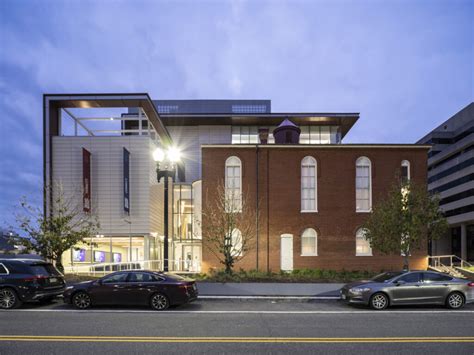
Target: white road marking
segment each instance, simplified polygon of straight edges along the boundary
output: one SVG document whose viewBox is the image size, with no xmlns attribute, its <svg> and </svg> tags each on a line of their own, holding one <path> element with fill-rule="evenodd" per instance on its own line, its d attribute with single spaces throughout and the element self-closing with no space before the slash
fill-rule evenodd
<svg viewBox="0 0 474 355">
<path fill-rule="evenodd" d="M 425 311 L 419 310 L 409 311 L 392 310 L 380 311 L 365 310 L 355 311 L 249 311 L 222 310 L 218 311 L 199 311 L 201 310 L 192 311 L 182 310 L 184 311 L 170 310 L 159 312 L 151 310 L 102 310 L 96 309 L 86 310 L 64 309 L 17 309 L 15 310 L 0 310 L 0 312 L 53 312 L 76 313 L 145 313 L 157 315 L 158 314 L 164 315 L 169 314 L 304 314 L 369 314 L 374 315 L 409 314 L 447 314 L 451 315 L 468 314 L 474 313 L 474 310 L 458 310 L 454 311 L 446 310 L 429 310 Z"/>
</svg>

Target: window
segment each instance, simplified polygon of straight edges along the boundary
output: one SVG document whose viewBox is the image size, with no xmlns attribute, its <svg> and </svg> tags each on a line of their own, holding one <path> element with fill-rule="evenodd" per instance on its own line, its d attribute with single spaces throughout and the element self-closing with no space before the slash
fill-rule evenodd
<svg viewBox="0 0 474 355">
<path fill-rule="evenodd" d="M 234 229 L 231 236 L 232 250 L 231 254 L 234 256 L 242 256 L 243 254 L 243 250 L 242 235 L 240 230 L 238 229 Z"/>
<path fill-rule="evenodd" d="M 421 273 L 417 272 L 418 273 L 410 273 L 399 278 L 395 281 L 403 281 L 407 283 L 415 283 L 420 282 L 420 279 Z"/>
<path fill-rule="evenodd" d="M 106 284 L 115 283 L 126 282 L 127 276 L 129 274 L 125 273 L 117 273 L 119 274 L 114 274 L 106 277 L 102 279 L 102 283 Z"/>
<path fill-rule="evenodd" d="M 452 279 L 452 277 L 445 275 L 433 273 L 423 273 L 423 281 L 426 283 L 436 282 L 451 281 Z"/>
<path fill-rule="evenodd" d="M 401 166 L 400 177 L 402 185 L 403 185 L 409 182 L 410 180 L 410 162 L 406 160 L 404 160 L 401 162 Z"/>
<path fill-rule="evenodd" d="M 227 212 L 241 212 L 242 208 L 242 204 L 241 200 L 242 196 L 241 184 L 242 178 L 242 174 L 241 161 L 238 157 L 232 156 L 227 159 L 225 165 L 225 182 L 226 204 L 226 208 Z"/>
<path fill-rule="evenodd" d="M 365 233 L 366 233 L 364 229 L 361 228 L 357 230 L 356 235 L 356 256 L 372 256 L 372 249 L 369 242 L 365 237 Z"/>
<path fill-rule="evenodd" d="M 155 282 L 162 281 L 162 279 L 152 274 L 148 273 L 130 273 L 129 283 L 130 282 Z"/>
<path fill-rule="evenodd" d="M 9 274 L 8 270 L 7 269 L 3 264 L 0 264 L 0 274 Z"/>
<path fill-rule="evenodd" d="M 317 162 L 313 157 L 307 156 L 302 160 L 301 165 L 301 212 L 317 212 Z"/>
<path fill-rule="evenodd" d="M 304 256 L 317 256 L 317 233 L 314 229 L 310 228 L 308 228 L 304 230 L 304 231 L 301 238 L 301 255 Z"/>
<path fill-rule="evenodd" d="M 370 160 L 366 157 L 359 157 L 356 162 L 356 212 L 370 212 L 372 207 L 371 184 L 372 177 L 371 170 L 371 164 Z"/>
</svg>

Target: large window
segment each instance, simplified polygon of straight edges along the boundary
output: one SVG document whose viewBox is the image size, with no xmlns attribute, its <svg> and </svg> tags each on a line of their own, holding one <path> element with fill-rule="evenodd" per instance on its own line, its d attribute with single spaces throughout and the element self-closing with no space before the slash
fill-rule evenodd
<svg viewBox="0 0 474 355">
<path fill-rule="evenodd" d="M 307 156 L 302 160 L 301 165 L 301 212 L 317 212 L 317 162 L 313 157 Z"/>
<path fill-rule="evenodd" d="M 372 256 L 372 249 L 369 242 L 365 237 L 365 230 L 361 228 L 357 230 L 356 235 L 356 256 Z"/>
<path fill-rule="evenodd" d="M 241 231 L 238 229 L 234 229 L 231 236 L 232 248 L 232 252 L 231 252 L 233 256 L 242 256 L 243 252 L 243 244 Z"/>
<path fill-rule="evenodd" d="M 274 144 L 274 138 L 272 133 L 274 128 L 275 127 L 245 126 L 232 126 L 232 144 L 260 144 L 258 129 L 261 128 L 267 128 L 269 131 L 268 140 L 268 144 Z"/>
<path fill-rule="evenodd" d="M 317 256 L 317 233 L 314 229 L 310 228 L 306 228 L 308 229 L 305 229 L 301 237 L 301 255 L 304 256 Z"/>
<path fill-rule="evenodd" d="M 371 164 L 370 160 L 366 157 L 359 157 L 356 162 L 356 212 L 370 212 L 372 207 L 372 195 L 371 191 L 372 185 L 371 181 L 372 179 Z"/>
<path fill-rule="evenodd" d="M 301 128 L 300 140 L 300 144 L 335 144 L 340 143 L 340 131 L 339 126 L 313 126 L 303 125 L 299 127 Z"/>
<path fill-rule="evenodd" d="M 410 163 L 408 160 L 404 160 L 401 162 L 401 166 L 400 177 L 402 185 L 403 185 L 409 182 L 410 180 Z"/>
<path fill-rule="evenodd" d="M 226 210 L 234 212 L 240 212 L 242 209 L 242 189 L 241 185 L 242 181 L 242 166 L 241 161 L 238 157 L 232 156 L 227 159 L 225 165 L 225 183 L 226 205 Z"/>
</svg>

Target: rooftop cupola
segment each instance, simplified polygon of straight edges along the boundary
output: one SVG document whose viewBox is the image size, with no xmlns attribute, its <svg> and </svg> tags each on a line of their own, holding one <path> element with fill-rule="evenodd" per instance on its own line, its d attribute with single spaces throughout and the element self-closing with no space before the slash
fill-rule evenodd
<svg viewBox="0 0 474 355">
<path fill-rule="evenodd" d="M 275 139 L 275 144 L 299 144 L 299 138 L 301 131 L 299 127 L 292 122 L 287 118 L 280 124 L 280 125 L 273 130 L 273 135 Z"/>
</svg>

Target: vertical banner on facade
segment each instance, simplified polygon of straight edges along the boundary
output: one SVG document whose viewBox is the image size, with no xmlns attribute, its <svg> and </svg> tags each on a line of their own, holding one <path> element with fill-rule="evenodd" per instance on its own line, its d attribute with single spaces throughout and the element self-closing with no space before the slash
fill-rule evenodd
<svg viewBox="0 0 474 355">
<path fill-rule="evenodd" d="M 124 197 L 123 204 L 125 214 L 129 215 L 130 213 L 130 186 L 129 182 L 130 170 L 130 152 L 125 148 L 123 148 L 123 199 Z"/>
<path fill-rule="evenodd" d="M 83 147 L 82 151 L 83 161 L 83 212 L 91 212 L 91 153 Z"/>
</svg>

